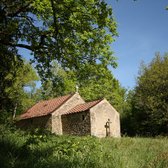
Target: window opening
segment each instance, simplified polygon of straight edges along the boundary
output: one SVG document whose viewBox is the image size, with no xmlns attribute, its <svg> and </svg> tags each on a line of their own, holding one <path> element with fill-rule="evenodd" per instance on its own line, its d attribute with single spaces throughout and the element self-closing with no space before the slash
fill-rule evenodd
<svg viewBox="0 0 168 168">
<path fill-rule="evenodd" d="M 85 119 L 85 115 L 82 115 L 82 121 L 86 120 Z"/>
</svg>

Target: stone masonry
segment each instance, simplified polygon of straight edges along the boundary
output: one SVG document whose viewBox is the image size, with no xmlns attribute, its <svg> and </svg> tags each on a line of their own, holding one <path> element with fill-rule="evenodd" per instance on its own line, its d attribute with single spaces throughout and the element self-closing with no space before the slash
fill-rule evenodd
<svg viewBox="0 0 168 168">
<path fill-rule="evenodd" d="M 25 129 L 30 129 L 28 130 L 32 129 L 37 128 L 50 130 L 51 132 L 51 115 L 46 115 L 48 116 L 36 117 L 27 119 L 19 121 L 16 123 L 17 127 Z"/>
<path fill-rule="evenodd" d="M 54 112 L 52 114 L 52 133 L 55 133 L 59 135 L 62 135 L 62 127 L 61 114 L 65 113 L 64 112 L 69 110 L 79 104 L 84 103 L 84 101 L 78 93 L 75 94 L 64 104 L 58 109 Z"/>
<path fill-rule="evenodd" d="M 76 113 L 72 114 L 62 115 L 63 134 L 78 135 L 90 135 L 90 115 L 89 111 L 84 111 L 86 112 Z"/>
<path fill-rule="evenodd" d="M 67 95 L 46 101 L 42 101 L 33 106 L 25 113 L 21 115 L 21 119 L 17 122 L 17 126 L 21 128 L 28 129 L 40 128 L 49 130 L 53 133 L 60 135 L 64 134 L 77 135 L 83 136 L 88 135 L 99 137 L 104 137 L 108 136 L 113 137 L 120 137 L 120 118 L 119 114 L 113 107 L 106 99 L 97 100 L 90 102 L 85 102 L 78 93 L 74 93 L 76 94 Z"/>
</svg>

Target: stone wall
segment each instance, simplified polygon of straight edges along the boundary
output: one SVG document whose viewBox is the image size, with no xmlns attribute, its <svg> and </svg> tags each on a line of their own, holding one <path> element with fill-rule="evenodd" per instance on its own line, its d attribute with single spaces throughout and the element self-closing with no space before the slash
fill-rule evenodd
<svg viewBox="0 0 168 168">
<path fill-rule="evenodd" d="M 116 137 L 120 137 L 120 121 L 119 114 L 111 105 L 105 98 L 104 100 L 97 104 L 97 105 L 90 109 L 91 127 L 91 135 L 99 137 L 105 137 L 107 136 L 107 132 L 109 131 L 108 136 Z M 107 129 L 107 122 L 109 118 L 111 123 L 110 125 L 110 128 Z"/>
<path fill-rule="evenodd" d="M 21 120 L 16 123 L 17 127 L 18 127 L 22 129 L 32 129 L 36 128 L 45 129 L 51 130 L 51 115 L 46 115 L 48 116 L 44 116 L 33 118 L 25 119 Z"/>
<path fill-rule="evenodd" d="M 60 115 L 68 111 L 77 105 L 80 104 L 84 103 L 84 101 L 79 94 L 80 93 L 75 93 L 72 97 L 59 108 L 56 111 L 52 113 L 52 133 L 59 134 L 57 135 L 62 135 L 62 126 L 61 117 Z"/>
<path fill-rule="evenodd" d="M 91 134 L 90 125 L 90 115 L 89 111 L 85 111 L 87 112 L 74 113 L 72 114 L 62 115 L 62 124 L 63 134 L 77 135 L 81 135 L 81 136 L 85 135 L 89 135 Z"/>
</svg>

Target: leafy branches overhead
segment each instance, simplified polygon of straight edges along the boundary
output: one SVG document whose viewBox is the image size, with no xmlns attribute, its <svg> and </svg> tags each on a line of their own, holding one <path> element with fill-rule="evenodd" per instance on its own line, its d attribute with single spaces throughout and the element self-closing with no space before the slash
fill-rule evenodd
<svg viewBox="0 0 168 168">
<path fill-rule="evenodd" d="M 37 68 L 42 76 L 48 72 L 48 69 L 51 65 L 52 60 L 57 60 L 64 68 L 69 67 L 79 69 L 80 65 L 84 63 L 94 63 L 98 60 L 107 65 L 115 66 L 115 60 L 110 49 L 109 45 L 114 39 L 113 37 L 117 35 L 116 30 L 116 23 L 113 17 L 111 8 L 102 0 L 79 0 L 75 1 L 71 0 L 64 0 L 60 1 L 56 0 L 11 0 L 7 1 L 3 0 L 0 3 L 0 44 L 9 48 L 17 49 L 18 48 L 24 48 L 30 50 L 33 55 L 32 60 L 37 63 Z"/>
</svg>

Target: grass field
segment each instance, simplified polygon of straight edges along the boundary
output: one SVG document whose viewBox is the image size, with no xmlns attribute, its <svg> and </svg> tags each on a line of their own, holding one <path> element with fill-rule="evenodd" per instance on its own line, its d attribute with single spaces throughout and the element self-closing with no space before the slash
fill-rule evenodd
<svg viewBox="0 0 168 168">
<path fill-rule="evenodd" d="M 20 131 L 15 130 L 7 129 L 1 126 L 0 129 L 0 167 L 3 168 L 80 168 L 124 168 L 168 168 L 168 138 L 137 138 L 139 137 L 134 138 L 124 137 L 119 139 L 111 138 L 104 138 L 100 139 L 92 137 L 84 137 L 62 136 L 49 135 L 38 133 L 33 134 L 27 133 Z"/>
</svg>

